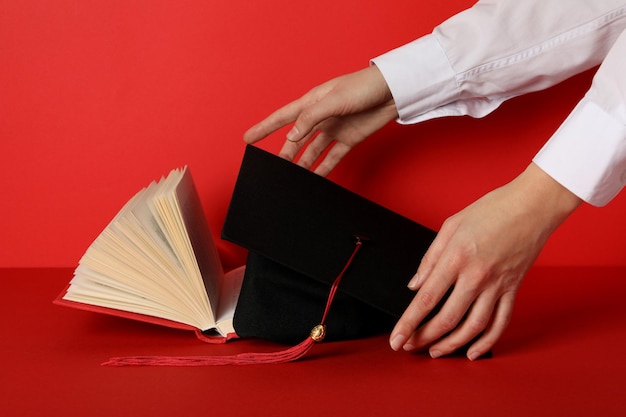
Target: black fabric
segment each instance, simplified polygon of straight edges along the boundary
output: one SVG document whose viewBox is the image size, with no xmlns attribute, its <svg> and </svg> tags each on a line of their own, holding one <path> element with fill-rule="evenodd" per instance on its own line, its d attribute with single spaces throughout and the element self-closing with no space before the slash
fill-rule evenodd
<svg viewBox="0 0 626 417">
<path fill-rule="evenodd" d="M 390 326 L 402 313 L 415 294 L 405 286 L 415 272 L 420 260 L 435 236 L 435 232 L 292 163 L 253 146 L 247 146 L 222 233 L 222 237 L 246 248 L 250 251 L 242 290 L 235 315 L 235 330 L 242 336 L 252 336 L 281 341 L 302 340 L 321 318 L 330 286 L 349 258 L 354 248 L 354 235 L 363 235 L 367 239 L 344 276 L 338 296 L 329 315 L 327 339 L 354 338 L 389 330 Z"/>
<path fill-rule="evenodd" d="M 234 319 L 234 325 L 239 336 L 244 337 L 257 337 L 289 344 L 297 343 L 307 336 L 313 327 L 320 323 L 329 293 L 329 286 L 292 270 L 251 251 L 248 256 L 246 273 L 240 298 L 242 302 L 238 304 Z M 327 321 L 327 341 L 360 338 L 391 330 L 397 319 L 339 291 L 331 306 Z"/>
</svg>

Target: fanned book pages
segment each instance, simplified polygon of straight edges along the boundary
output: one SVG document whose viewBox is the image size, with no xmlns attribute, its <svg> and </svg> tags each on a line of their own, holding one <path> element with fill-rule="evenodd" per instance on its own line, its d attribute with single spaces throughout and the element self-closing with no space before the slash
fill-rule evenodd
<svg viewBox="0 0 626 417">
<path fill-rule="evenodd" d="M 235 336 L 232 320 L 244 272 L 239 269 L 228 274 L 224 272 L 189 169 L 185 168 L 172 170 L 168 176 L 139 191 L 120 211 L 89 247 L 81 259 L 69 285 L 56 301 L 58 304 L 121 316 L 183 329 L 194 329 L 200 338 L 216 333 L 217 339 L 207 336 L 207 341 L 222 341 Z"/>
</svg>

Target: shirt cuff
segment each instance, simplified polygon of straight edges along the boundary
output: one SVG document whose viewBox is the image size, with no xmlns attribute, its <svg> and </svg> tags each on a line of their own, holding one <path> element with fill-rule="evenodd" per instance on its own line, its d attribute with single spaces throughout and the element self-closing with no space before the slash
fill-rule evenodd
<svg viewBox="0 0 626 417">
<path fill-rule="evenodd" d="M 455 102 L 459 96 L 459 92 L 455 79 L 455 74 L 444 52 L 439 43 L 433 35 L 427 35 L 371 60 L 382 73 L 392 93 L 399 116 L 399 123 L 415 123 L 438 117 L 463 115 L 455 106 L 441 107 L 445 104 Z"/>
<path fill-rule="evenodd" d="M 626 126 L 614 118 L 592 101 L 584 98 L 534 158 L 533 162 L 559 183 L 585 201 L 595 206 L 604 206 L 619 193 L 626 183 Z"/>
</svg>

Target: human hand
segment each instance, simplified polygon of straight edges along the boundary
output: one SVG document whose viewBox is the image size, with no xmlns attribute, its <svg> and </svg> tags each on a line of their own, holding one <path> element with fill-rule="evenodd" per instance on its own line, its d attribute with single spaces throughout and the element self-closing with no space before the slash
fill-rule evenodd
<svg viewBox="0 0 626 417">
<path fill-rule="evenodd" d="M 281 108 L 247 131 L 244 135 L 244 141 L 250 144 L 258 141 L 290 123 L 294 123 L 279 154 L 283 158 L 294 161 L 299 150 L 308 143 L 305 150 L 297 162 L 301 166 L 310 169 L 318 160 L 326 148 L 335 142 L 314 171 L 321 175 L 326 176 L 352 148 L 393 119 L 397 117 L 397 111 L 389 89 L 380 71 L 373 65 L 362 70 L 333 79 L 312 89 L 305 95 Z"/>
<path fill-rule="evenodd" d="M 467 355 L 472 361 L 488 352 L 503 333 L 511 318 L 515 297 L 521 282 L 550 235 L 582 201 L 578 198 L 532 163 L 523 173 L 510 183 L 489 193 L 452 217 L 446 220 L 436 238 L 422 260 L 415 275 L 409 284 L 409 288 L 419 291 L 391 333 L 390 344 L 394 350 L 404 349 L 408 351 L 428 349 L 432 358 L 447 355 L 466 345 L 478 336 L 477 340 L 468 349 Z M 455 287 L 438 312 L 422 326 L 418 327 L 451 287 Z"/>
</svg>

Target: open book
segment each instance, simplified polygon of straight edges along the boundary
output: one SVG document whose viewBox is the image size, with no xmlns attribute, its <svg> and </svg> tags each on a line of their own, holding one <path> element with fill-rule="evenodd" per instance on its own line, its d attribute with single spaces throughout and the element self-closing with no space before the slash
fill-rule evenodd
<svg viewBox="0 0 626 417">
<path fill-rule="evenodd" d="M 185 168 L 172 170 L 169 175 L 141 190 L 126 204 L 90 246 L 82 257 L 69 285 L 55 302 L 62 305 L 111 314 L 183 329 L 194 329 L 201 339 L 207 333 L 217 333 L 222 341 L 235 335 L 232 320 L 243 277 L 243 267 L 225 275 L 189 169 Z"/>
</svg>

